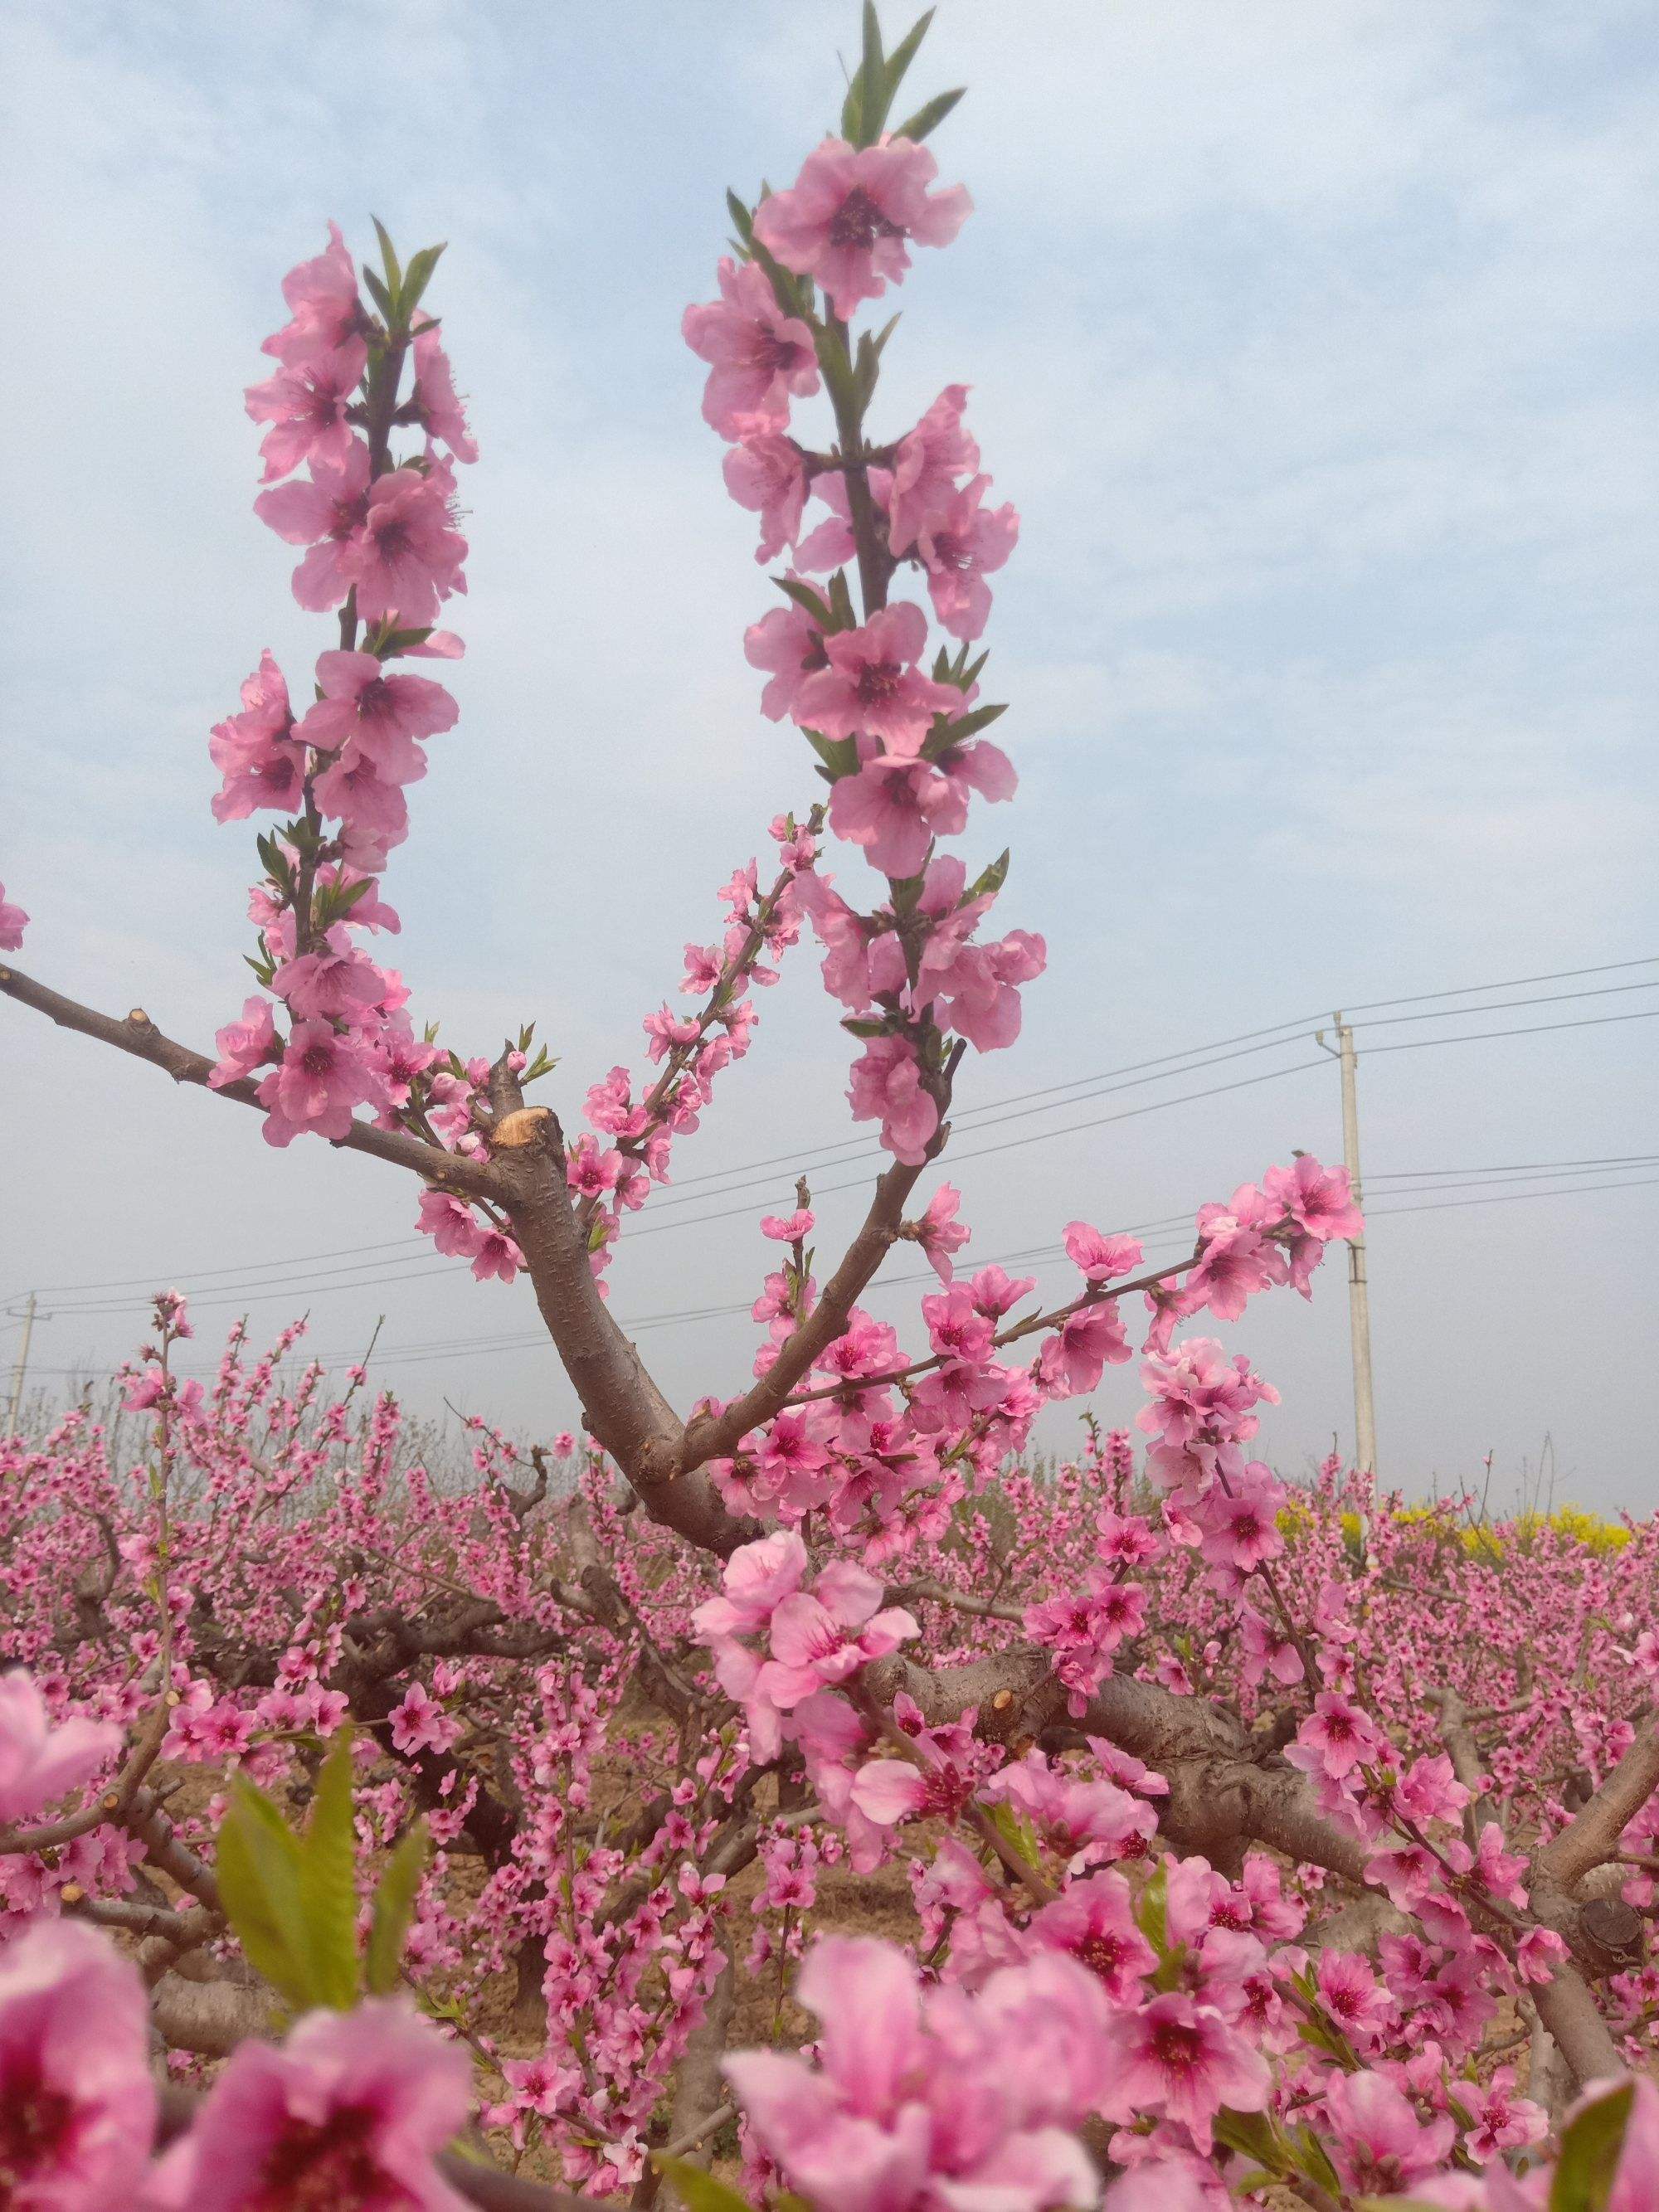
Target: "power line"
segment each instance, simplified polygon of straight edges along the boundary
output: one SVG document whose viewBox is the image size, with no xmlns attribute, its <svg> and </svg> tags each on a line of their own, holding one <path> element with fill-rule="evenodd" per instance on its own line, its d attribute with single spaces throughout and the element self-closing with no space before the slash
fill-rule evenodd
<svg viewBox="0 0 1659 2212">
<path fill-rule="evenodd" d="M 436 1358 L 474 1356 L 543 1346 L 554 1349 L 544 1329 L 512 1337 L 489 1336 L 433 1342 L 376 1355 L 373 1367 L 425 1363 Z M 1468 1200 L 1437 1200 L 1401 1206 L 1384 1206 L 1368 1209 L 1368 1218 L 1430 1211 L 1453 1210 L 1659 1186 L 1659 1176 L 1589 1185 L 1579 1183 L 1559 1191 L 1526 1191 Z M 635 1331 L 730 1316 L 746 1311 L 754 1301 L 746 1298 L 725 1306 L 713 1306 L 622 1322 L 622 1326 Z M 931 1269 L 872 1284 L 865 1296 L 931 1279 Z M 72 1377 L 89 1376 L 86 1366 L 35 1368 L 36 1373 Z M 313 1354 L 303 1364 L 321 1364 L 325 1373 L 359 1363 L 336 1354 L 331 1364 Z M 1006 1254 L 1001 1260 L 980 1260 L 977 1266 L 1003 1264 L 1021 1255 Z M 1028 1256 L 1031 1262 L 1042 1266 L 1036 1249 Z"/>
<path fill-rule="evenodd" d="M 1279 1023 L 1270 1027 L 1115 1069 L 962 1109 L 951 1117 L 957 1126 L 974 1121 L 969 1134 L 1025 1115 L 1000 1110 L 1016 1106 L 1022 1101 L 1046 1097 L 1055 1100 L 1054 1107 L 1031 1107 L 1030 1112 L 1052 1111 L 1060 1105 L 1085 1103 L 1085 1097 L 1059 1099 L 1056 1093 L 1082 1091 L 1086 1095 L 1106 1096 L 1116 1078 L 1133 1078 L 1118 1087 L 1137 1087 L 1139 1082 L 1170 1079 L 1253 1051 L 1273 1049 L 1273 1043 L 1252 1042 L 1261 1038 L 1291 1043 L 1298 1023 Z M 374 1272 L 364 1262 L 366 1255 L 418 1249 L 426 1241 L 418 1237 L 407 1237 L 353 1248 L 337 1248 L 329 1252 L 244 1264 L 170 1271 L 173 1277 L 198 1282 L 224 1277 L 221 1288 L 234 1295 L 211 1302 L 218 1308 L 240 1302 L 244 1285 L 250 1298 L 311 1290 L 318 1295 L 316 1262 L 338 1259 L 353 1264 L 321 1271 L 326 1274 L 361 1277 L 359 1282 L 335 1284 L 334 1288 L 368 1287 L 377 1282 L 397 1282 L 441 1272 L 440 1265 L 424 1266 L 400 1273 Z M 757 1184 L 732 1182 L 756 1170 L 786 1164 L 794 1171 L 817 1165 L 851 1165 L 850 1160 L 828 1161 L 827 1154 L 866 1146 L 863 1156 L 873 1163 L 884 1156 L 860 1135 L 817 1150 L 827 1157 L 804 1157 L 801 1148 L 763 1160 L 741 1164 L 680 1180 L 673 1186 L 676 1194 L 659 1199 L 652 1209 L 656 1215 L 701 1196 L 714 1198 L 737 1195 L 743 1188 L 771 1187 L 775 1179 L 763 1176 Z M 1634 965 L 1653 964 L 1659 956 L 1644 956 L 1640 958 L 1525 978 L 1464 987 L 1365 1003 L 1352 1011 L 1411 1004 L 1423 998 L 1461 997 L 1482 990 L 1519 988 L 1529 982 L 1573 979 L 1582 975 L 1618 971 Z M 1373 1053 L 1529 1034 L 1648 1017 L 1645 1012 L 1633 1015 L 1595 1017 L 1586 1021 L 1528 1025 L 1513 1030 L 1472 1033 L 1461 1036 L 1415 1040 L 1366 1047 Z M 149 1291 L 168 1271 L 158 1269 L 139 1277 L 65 1285 L 41 1286 L 42 1294 L 67 1295 L 86 1292 L 115 1292 L 127 1286 Z M 657 1222 L 634 1232 L 635 1237 L 730 1218 L 750 1210 L 747 1206 L 720 1212 L 701 1214 L 683 1222 Z M 1133 1115 L 1098 1117 L 1060 1129 L 1036 1133 L 1014 1142 L 1039 1141 L 1048 1136 L 1079 1133 Z M 1491 1008 L 1460 1008 L 1449 1011 L 1473 1012 L 1605 994 L 1602 989 L 1517 1001 Z M 1134 1110 L 1138 1113 L 1151 1111 L 1247 1085 L 1224 1085 Z M 140 1300 L 117 1298 L 106 1306 L 90 1302 L 75 1310 L 90 1314 L 99 1310 L 126 1310 Z M 952 1161 L 985 1156 L 1009 1147 L 1006 1144 L 952 1153 Z M 1250 1082 L 1269 1081 L 1316 1063 L 1303 1063 L 1291 1068 L 1273 1071 Z M 725 1190 L 697 1192 L 690 1187 L 716 1182 L 728 1185 Z M 258 1279 L 283 1277 L 286 1270 L 306 1268 L 306 1275 L 293 1280 Z M 1606 991 L 1655 988 L 1652 983 L 1605 987 Z M 1431 1015 L 1404 1015 L 1387 1018 L 1401 1021 L 1437 1018 Z M 842 1183 L 829 1186 L 823 1195 L 860 1185 Z M 1166 1072 L 1163 1076 L 1145 1072 L 1161 1067 Z M 1226 1048 L 1243 1046 L 1243 1052 Z"/>
<path fill-rule="evenodd" d="M 1358 1028 L 1395 1025 L 1433 1019 L 1453 1018 L 1488 1011 L 1506 1012 L 1526 1006 L 1547 1005 L 1659 988 L 1659 977 L 1644 981 L 1565 994 L 1539 994 L 1528 999 L 1493 1002 L 1485 1006 L 1451 1007 L 1403 1015 L 1380 1017 L 1377 1020 L 1353 1024 Z"/>
<path fill-rule="evenodd" d="M 1589 1018 L 1581 1021 L 1569 1021 L 1455 1036 L 1403 1041 L 1365 1048 L 1368 1056 L 1382 1053 L 1491 1040 L 1656 1018 L 1659 1009 L 1651 1009 L 1630 1013 Z"/>
</svg>

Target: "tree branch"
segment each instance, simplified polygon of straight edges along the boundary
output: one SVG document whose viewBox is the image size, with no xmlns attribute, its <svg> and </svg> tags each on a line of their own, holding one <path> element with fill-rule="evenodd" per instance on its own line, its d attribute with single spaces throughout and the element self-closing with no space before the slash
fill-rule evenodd
<svg viewBox="0 0 1659 2212">
<path fill-rule="evenodd" d="M 0 993 L 43 1014 L 58 1025 L 107 1044 L 161 1069 L 176 1082 L 208 1088 L 214 1060 L 165 1036 L 142 1008 L 134 1008 L 123 1020 L 101 1014 L 4 965 L 0 965 Z M 428 1181 L 471 1197 L 499 1198 L 498 1180 L 490 1166 L 443 1150 L 404 1132 L 381 1129 L 359 1121 L 343 1138 L 331 1140 L 341 1148 L 360 1151 L 420 1175 Z M 216 1087 L 218 1095 L 263 1112 L 252 1080 L 242 1079 Z"/>
</svg>

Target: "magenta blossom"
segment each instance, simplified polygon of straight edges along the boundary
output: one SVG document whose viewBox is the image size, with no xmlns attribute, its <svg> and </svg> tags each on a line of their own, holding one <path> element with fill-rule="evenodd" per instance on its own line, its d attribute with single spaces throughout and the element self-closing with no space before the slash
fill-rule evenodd
<svg viewBox="0 0 1659 2212">
<path fill-rule="evenodd" d="M 1269 1167 L 1262 1180 L 1264 1195 L 1283 1208 L 1286 1219 L 1322 1243 L 1358 1237 L 1363 1231 L 1363 1217 L 1352 1200 L 1346 1168 L 1326 1168 L 1310 1155 L 1302 1154 L 1288 1168 Z"/>
<path fill-rule="evenodd" d="M 3 884 L 0 884 L 0 950 L 17 950 L 22 945 L 24 930 L 30 918 L 27 911 L 17 905 L 8 903 L 5 898 Z"/>
<path fill-rule="evenodd" d="M 738 264 L 726 256 L 717 271 L 721 297 L 718 301 L 686 307 L 682 333 L 693 351 L 711 366 L 703 398 L 703 417 L 722 437 L 732 441 L 787 427 L 792 395 L 808 396 L 819 389 L 819 373 L 811 330 L 806 323 L 780 310 L 767 275 L 757 263 Z"/>
<path fill-rule="evenodd" d="M 258 1097 L 268 1111 L 263 1131 L 267 1143 L 283 1148 L 300 1133 L 308 1130 L 333 1139 L 343 1137 L 351 1127 L 355 1106 L 374 1097 L 379 1087 L 376 1073 L 364 1052 L 322 1021 L 303 1021 L 295 1025 L 278 1069 L 261 1081 Z"/>
<path fill-rule="evenodd" d="M 801 684 L 793 712 L 800 723 L 835 740 L 864 734 L 879 738 L 890 756 L 908 760 L 918 756 L 937 716 L 950 716 L 963 708 L 963 694 L 954 686 L 933 682 L 915 665 L 927 647 L 927 618 L 915 604 L 901 602 L 878 611 L 862 626 L 825 637 L 823 646 L 829 665 Z"/>
<path fill-rule="evenodd" d="M 1139 2010 L 1114 2013 L 1105 2028 L 1109 2089 L 1103 2106 L 1109 2116 L 1126 2121 L 1143 2113 L 1161 2113 L 1187 2127 L 1200 2151 L 1210 2150 L 1214 2119 L 1223 2106 L 1243 2112 L 1261 2111 L 1269 2100 L 1270 2076 L 1266 2062 L 1226 2021 L 1220 2012 L 1176 1991 L 1156 1996 Z"/>
<path fill-rule="evenodd" d="M 106 2212 L 137 2203 L 156 2120 L 157 2097 L 147 2060 L 148 1996 L 137 1968 L 92 1929 L 62 1919 L 37 1922 L 0 1951 L 0 2202 L 19 2212 Z"/>
<path fill-rule="evenodd" d="M 366 2002 L 349 2014 L 314 2013 L 302 2020 L 279 2049 L 257 2040 L 240 2044 L 212 2087 L 191 2130 L 161 2162 L 160 2202 L 187 2212 L 258 2212 L 276 2205 L 356 2206 L 394 2212 L 465 2212 L 465 2200 L 441 2179 L 434 2160 L 468 2118 L 470 2070 L 465 2053 L 400 2001 Z"/>
<path fill-rule="evenodd" d="M 0 1675 L 0 1826 L 29 1820 L 88 1782 L 119 1753 L 123 1739 L 118 1726 L 76 1716 L 54 1726 L 45 1698 L 29 1673 L 15 1668 Z"/>
<path fill-rule="evenodd" d="M 942 246 L 954 240 L 972 205 L 963 186 L 930 193 L 939 167 L 927 149 L 902 138 L 859 149 L 830 137 L 809 156 L 793 187 L 765 198 L 755 212 L 754 235 L 787 269 L 814 278 L 829 297 L 835 313 L 845 319 L 865 300 L 878 298 L 909 266 L 908 243 Z"/>
</svg>

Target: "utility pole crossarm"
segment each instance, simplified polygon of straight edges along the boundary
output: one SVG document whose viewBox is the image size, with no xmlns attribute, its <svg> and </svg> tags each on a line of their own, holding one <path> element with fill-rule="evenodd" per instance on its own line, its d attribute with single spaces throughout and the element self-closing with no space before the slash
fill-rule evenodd
<svg viewBox="0 0 1659 2212">
<path fill-rule="evenodd" d="M 7 1423 L 7 1433 L 15 1435 L 21 1407 L 37 1305 L 37 1294 L 31 1291 L 27 1299 L 23 1318 L 23 1329 L 17 1358 L 14 1367 Z"/>
<path fill-rule="evenodd" d="M 1358 1470 L 1375 1479 L 1376 1469 L 1376 1436 L 1365 1242 L 1363 1231 L 1349 1243 L 1350 1321 L 1355 1407 L 1355 1455 Z M 1353 1204 L 1363 1207 L 1353 1032 L 1339 1012 L 1333 1017 L 1340 1070 L 1344 1156 Z M 1317 1041 L 1325 1043 L 1322 1031 Z"/>
</svg>

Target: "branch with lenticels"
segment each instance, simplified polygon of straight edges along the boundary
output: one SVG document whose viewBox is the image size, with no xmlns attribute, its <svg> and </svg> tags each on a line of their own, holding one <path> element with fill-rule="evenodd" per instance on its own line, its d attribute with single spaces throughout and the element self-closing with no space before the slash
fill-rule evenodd
<svg viewBox="0 0 1659 2212">
<path fill-rule="evenodd" d="M 1109 1287 L 1092 1287 L 1064 1306 L 1030 1316 L 994 1336 L 992 1347 L 998 1349 L 1030 1335 L 1057 1328 L 1073 1315 L 1093 1306 L 1109 1304 L 1126 1295 L 1148 1289 L 1182 1273 L 1194 1264 L 1200 1254 L 1194 1253 L 1163 1268 Z M 796 1394 L 784 1401 L 790 1406 L 805 1404 L 908 1380 L 946 1364 L 951 1354 L 935 1354 L 897 1369 L 868 1376 L 851 1377 L 812 1391 Z"/>
<path fill-rule="evenodd" d="M 219 1095 L 264 1112 L 254 1082 L 244 1078 L 211 1087 L 209 1081 L 216 1064 L 212 1059 L 165 1036 L 142 1008 L 134 1008 L 124 1019 L 106 1015 L 76 1001 L 7 965 L 0 964 L 0 993 L 45 1015 L 56 1024 L 106 1044 L 160 1068 L 179 1083 L 215 1089 Z M 360 1151 L 416 1173 L 429 1182 L 467 1196 L 499 1201 L 502 1191 L 489 1167 L 408 1133 L 356 1121 L 344 1137 L 331 1140 L 341 1147 Z"/>
</svg>

